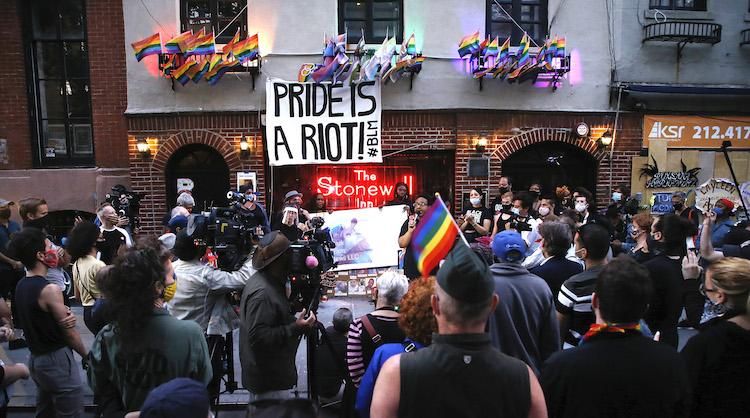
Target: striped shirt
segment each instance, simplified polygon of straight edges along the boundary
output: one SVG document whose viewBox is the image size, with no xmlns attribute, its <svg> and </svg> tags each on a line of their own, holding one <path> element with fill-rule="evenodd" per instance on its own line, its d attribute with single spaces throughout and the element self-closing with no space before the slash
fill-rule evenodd
<svg viewBox="0 0 750 418">
<path fill-rule="evenodd" d="M 595 319 L 591 303 L 592 295 L 599 272 L 603 269 L 604 265 L 598 265 L 573 276 L 566 280 L 561 287 L 556 300 L 556 308 L 559 313 L 568 317 L 568 331 L 563 337 L 565 342 L 574 346 L 577 346 L 581 336 L 585 334 Z"/>
<path fill-rule="evenodd" d="M 381 345 L 387 343 L 397 343 L 403 341 L 405 336 L 398 325 L 398 317 L 388 317 L 379 315 L 367 314 L 368 317 L 374 329 L 378 332 L 381 337 L 377 342 L 374 342 L 362 323 L 362 319 L 358 318 L 353 321 L 348 331 L 346 361 L 350 377 L 355 386 L 359 387 L 360 382 L 373 355 L 376 348 Z"/>
</svg>

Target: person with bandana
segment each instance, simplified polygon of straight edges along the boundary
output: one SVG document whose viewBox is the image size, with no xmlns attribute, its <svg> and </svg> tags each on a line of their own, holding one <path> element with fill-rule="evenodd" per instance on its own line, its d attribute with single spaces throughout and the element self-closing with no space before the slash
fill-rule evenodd
<svg viewBox="0 0 750 418">
<path fill-rule="evenodd" d="M 177 287 L 170 253 L 154 238 L 139 243 L 119 256 L 99 282 L 101 290 L 107 300 L 107 309 L 112 321 L 98 333 L 88 357 L 88 383 L 97 399 L 103 416 L 122 416 L 128 412 L 139 410 L 151 389 L 178 377 L 189 377 L 206 386 L 211 381 L 212 371 L 207 344 L 203 331 L 196 322 L 180 320 L 169 315 L 164 305 L 173 298 Z"/>
<path fill-rule="evenodd" d="M 46 277 L 49 282 L 57 285 L 61 292 L 65 292 L 69 282 L 62 267 L 70 264 L 70 257 L 61 246 L 56 243 L 50 234 L 49 225 L 49 211 L 47 203 L 44 199 L 32 197 L 19 201 L 19 214 L 23 221 L 23 228 L 31 227 L 38 229 L 44 232 L 51 244 L 51 247 L 57 252 L 60 262 L 58 266 L 49 268 Z M 64 299 L 67 305 L 70 302 Z"/>
<path fill-rule="evenodd" d="M 57 252 L 42 230 L 35 228 L 25 228 L 12 237 L 9 247 L 10 253 L 24 264 L 27 276 L 20 280 L 16 288 L 16 299 L 18 321 L 24 332 L 30 353 L 29 368 L 32 378 L 37 385 L 37 395 L 36 416 L 78 417 L 83 416 L 83 389 L 80 370 L 77 366 L 78 362 L 74 357 L 73 350 L 85 359 L 88 353 L 76 328 L 76 319 L 64 302 L 62 294 L 57 286 L 48 282 L 47 277 L 48 269 L 58 267 L 60 260 Z"/>
<path fill-rule="evenodd" d="M 491 235 L 492 229 L 491 223 L 493 218 L 493 211 L 483 205 L 484 196 L 481 189 L 476 188 L 472 188 L 469 195 L 470 207 L 466 209 L 464 215 L 459 218 L 458 225 L 469 243 L 474 243 L 478 237 Z"/>
<path fill-rule="evenodd" d="M 615 259 L 600 271 L 591 299 L 595 322 L 589 326 L 578 347 L 553 354 L 544 364 L 540 380 L 546 399 L 549 417 L 609 417 L 613 416 L 642 417 L 686 417 L 691 415 L 688 373 L 682 360 L 676 351 L 641 334 L 640 321 L 647 308 L 653 291 L 648 271 L 630 258 L 624 255 Z"/>
<path fill-rule="evenodd" d="M 711 242 L 714 248 L 719 248 L 723 246 L 726 235 L 731 230 L 735 223 L 731 218 L 734 207 L 734 203 L 728 199 L 722 198 L 716 202 L 712 211 L 715 215 L 711 232 Z"/>
</svg>

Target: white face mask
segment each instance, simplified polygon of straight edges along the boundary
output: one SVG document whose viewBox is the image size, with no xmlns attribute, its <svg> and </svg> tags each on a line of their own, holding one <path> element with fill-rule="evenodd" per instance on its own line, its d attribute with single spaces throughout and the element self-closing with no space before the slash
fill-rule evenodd
<svg viewBox="0 0 750 418">
<path fill-rule="evenodd" d="M 575 209 L 576 211 L 581 213 L 585 211 L 587 208 L 587 204 L 585 203 L 576 203 L 575 205 Z"/>
<path fill-rule="evenodd" d="M 481 202 L 481 198 L 470 198 L 470 203 L 475 206 L 479 205 Z"/>
<path fill-rule="evenodd" d="M 539 215 L 543 217 L 548 215 L 550 213 L 550 209 L 547 207 L 540 207 L 538 210 Z"/>
<path fill-rule="evenodd" d="M 520 209 L 515 207 L 513 207 L 512 209 L 511 207 L 511 212 L 516 215 L 519 215 L 520 213 Z"/>
<path fill-rule="evenodd" d="M 622 194 L 619 192 L 613 192 L 612 195 L 612 199 L 614 202 L 618 202 L 621 201 L 622 197 Z"/>
</svg>

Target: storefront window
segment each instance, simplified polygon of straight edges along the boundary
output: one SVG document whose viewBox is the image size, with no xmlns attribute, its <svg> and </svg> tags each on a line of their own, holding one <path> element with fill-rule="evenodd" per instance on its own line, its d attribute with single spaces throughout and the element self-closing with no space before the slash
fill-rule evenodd
<svg viewBox="0 0 750 418">
<path fill-rule="evenodd" d="M 402 42 L 403 22 L 403 1 L 371 0 L 339 0 L 338 4 L 339 16 L 339 33 L 347 33 L 347 42 L 351 44 L 357 43 L 364 33 L 366 42 L 372 44 L 379 44 L 388 36 L 396 36 L 396 42 Z"/>
<path fill-rule="evenodd" d="M 79 165 L 94 165 L 94 155 L 91 117 L 91 106 L 85 8 L 82 0 L 65 0 L 58 2 L 33 1 L 28 9 L 31 29 L 28 47 L 30 52 L 31 72 L 29 79 L 33 80 L 31 95 L 35 130 L 34 147 L 37 165 L 44 166 Z"/>
<path fill-rule="evenodd" d="M 339 210 L 382 206 L 394 198 L 396 182 L 406 183 L 412 198 L 419 194 L 427 194 L 431 196 L 437 191 L 445 198 L 452 198 L 454 178 L 453 174 L 454 158 L 452 152 L 433 152 L 428 154 L 424 153 L 401 154 L 386 158 L 383 164 L 344 165 L 321 165 L 287 166 L 274 169 L 274 210 L 279 210 L 284 194 L 290 190 L 298 190 L 304 194 L 303 203 L 306 207 L 318 192 L 325 196 L 328 209 Z"/>
<path fill-rule="evenodd" d="M 547 35 L 547 0 L 487 0 L 487 33 L 492 37 L 498 36 L 501 42 L 511 36 L 511 44 L 518 44 L 523 36 L 524 30 L 537 44 L 541 45 Z M 522 29 L 514 24 L 513 20 L 519 24 Z"/>
<path fill-rule="evenodd" d="M 707 10 L 707 0 L 650 0 L 649 5 L 651 9 L 680 10 L 703 11 Z"/>
</svg>

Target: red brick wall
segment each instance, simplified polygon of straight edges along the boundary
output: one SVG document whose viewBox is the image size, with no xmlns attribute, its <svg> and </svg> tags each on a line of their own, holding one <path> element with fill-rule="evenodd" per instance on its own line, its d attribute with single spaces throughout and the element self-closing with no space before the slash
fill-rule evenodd
<svg viewBox="0 0 750 418">
<path fill-rule="evenodd" d="M 562 141 L 575 145 L 588 152 L 598 161 L 597 195 L 600 205 L 606 203 L 609 193 L 609 165 L 608 154 L 598 149 L 590 138 L 579 139 L 567 131 L 581 121 L 588 122 L 595 138 L 613 125 L 613 114 L 542 113 L 487 111 L 461 112 L 388 112 L 383 114 L 382 148 L 385 155 L 410 148 L 416 151 L 435 150 L 455 151 L 454 207 L 458 207 L 460 196 L 479 181 L 483 187 L 490 185 L 491 197 L 495 196 L 497 183 L 502 171 L 502 160 L 526 145 L 544 141 Z M 222 113 L 218 114 L 203 113 L 188 115 L 128 116 L 131 181 L 135 190 L 149 192 L 141 214 L 144 221 L 144 232 L 156 232 L 160 231 L 159 221 L 169 206 L 165 200 L 164 172 L 168 159 L 179 147 L 191 143 L 205 143 L 224 155 L 230 169 L 232 185 L 236 183 L 236 171 L 255 171 L 258 176 L 258 190 L 266 190 L 265 161 L 261 129 L 258 125 L 257 114 Z M 621 117 L 612 167 L 612 184 L 630 181 L 630 160 L 639 153 L 641 143 L 640 115 L 626 115 Z M 466 174 L 468 158 L 478 156 L 472 141 L 483 133 L 489 140 L 486 153 L 491 159 L 490 179 L 469 178 Z M 256 144 L 249 159 L 239 159 L 239 140 L 244 135 L 256 136 Z M 149 138 L 152 155 L 145 160 L 137 155 L 135 146 L 137 138 Z M 512 128 L 545 128 L 520 135 Z"/>
<path fill-rule="evenodd" d="M 96 165 L 100 167 L 128 167 L 128 158 L 127 126 L 124 115 L 127 105 L 127 80 L 125 58 L 124 26 L 122 0 L 88 0 L 87 5 L 87 20 L 93 129 Z"/>
<path fill-rule="evenodd" d="M 0 14 L 0 39 L 2 39 L 2 48 L 0 48 L 0 60 L 3 64 L 3 76 L 0 85 L 0 138 L 7 139 L 8 164 L 0 164 L 0 169 L 26 169 L 32 166 L 32 155 L 30 135 L 29 114 L 27 105 L 25 63 L 23 52 L 21 16 L 17 1 L 3 1 L 3 10 Z"/>
</svg>

